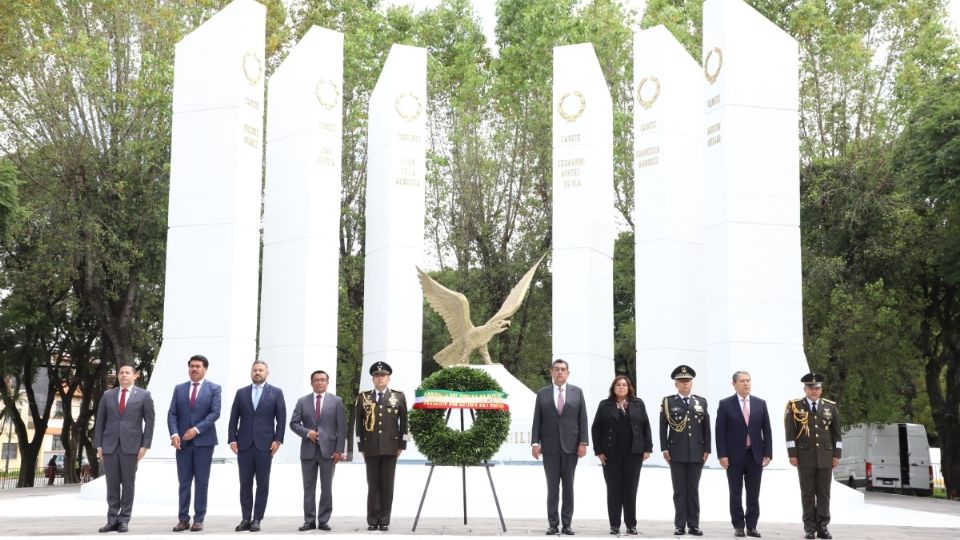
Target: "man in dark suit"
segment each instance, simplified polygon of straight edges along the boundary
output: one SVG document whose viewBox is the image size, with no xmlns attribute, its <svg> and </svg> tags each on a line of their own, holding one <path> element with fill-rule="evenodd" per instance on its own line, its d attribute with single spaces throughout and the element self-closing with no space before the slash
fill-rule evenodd
<svg viewBox="0 0 960 540">
<path fill-rule="evenodd" d="M 574 504 L 574 478 L 578 459 L 586 455 L 589 429 L 585 400 L 581 389 L 566 382 L 570 373 L 568 363 L 560 358 L 553 362 L 551 372 L 553 384 L 537 391 L 532 430 L 532 456 L 538 460 L 542 455 L 547 484 L 548 535 L 559 534 L 558 528 L 561 524 L 563 534 L 570 535 L 575 534 L 571 526 Z M 557 509 L 560 498 L 561 481 L 563 485 L 562 494 L 562 507 L 559 515 Z"/>
<path fill-rule="evenodd" d="M 304 523 L 298 530 L 303 531 L 317 528 L 327 531 L 332 530 L 328 523 L 332 510 L 332 481 L 336 463 L 342 459 L 346 443 L 346 426 L 345 407 L 339 397 L 326 391 L 329 381 L 329 375 L 320 369 L 312 373 L 310 381 L 313 391 L 298 400 L 291 418 L 290 425 L 292 431 L 302 438 L 300 449 L 300 455 L 304 493 Z M 316 486 L 319 471 L 321 490 L 319 508 L 316 503 Z"/>
<path fill-rule="evenodd" d="M 374 388 L 358 395 L 355 405 L 355 431 L 358 437 L 358 450 L 364 455 L 368 488 L 367 513 L 368 530 L 388 531 L 391 518 L 395 474 L 398 457 L 406 447 L 408 437 L 407 406 L 403 392 L 388 387 L 392 370 L 390 365 L 383 361 L 372 364 L 369 370 Z"/>
<path fill-rule="evenodd" d="M 130 365 L 122 365 L 116 374 L 119 386 L 105 392 L 99 402 L 95 425 L 94 444 L 97 449 L 97 455 L 103 465 L 106 477 L 108 507 L 107 524 L 98 530 L 102 533 L 113 531 L 127 532 L 135 491 L 135 478 L 139 461 L 151 446 L 155 417 L 154 405 L 149 391 L 133 386 L 139 373 Z"/>
<path fill-rule="evenodd" d="M 794 399 L 787 403 L 784 417 L 786 443 L 790 465 L 798 468 L 803 512 L 802 517 L 806 539 L 820 538 L 830 540 L 832 536 L 827 527 L 831 520 L 830 507 L 830 489 L 833 479 L 833 469 L 838 465 L 842 452 L 841 417 L 836 403 L 822 397 L 822 387 L 825 377 L 819 373 L 809 373 L 800 378 L 804 386 L 805 397 Z"/>
<path fill-rule="evenodd" d="M 194 355 L 188 361 L 188 374 L 190 380 L 175 387 L 167 417 L 171 443 L 175 448 L 179 488 L 179 521 L 172 531 L 179 532 L 186 530 L 201 531 L 206 512 L 208 486 L 214 448 L 218 443 L 215 423 L 221 413 L 221 387 L 204 378 L 210 363 L 204 355 Z M 189 511 L 192 485 L 195 489 L 194 498 L 194 521 L 191 527 Z"/>
<path fill-rule="evenodd" d="M 747 371 L 736 371 L 731 378 L 736 393 L 719 401 L 716 423 L 716 436 L 717 453 L 721 466 L 726 470 L 728 482 L 730 514 L 735 536 L 740 537 L 748 536 L 758 538 L 762 536 L 757 529 L 759 514 L 759 495 L 762 471 L 772 460 L 771 425 L 765 401 L 751 395 L 751 377 Z M 741 501 L 744 483 L 746 487 L 746 514 Z"/>
<path fill-rule="evenodd" d="M 699 483 L 703 466 L 711 451 L 711 433 L 707 401 L 703 397 L 692 394 L 693 379 L 696 375 L 695 369 L 681 364 L 670 373 L 678 392 L 663 398 L 660 413 L 660 444 L 664 458 L 670 465 L 675 511 L 675 535 L 682 535 L 687 532 L 695 536 L 702 536 L 703 532 L 699 527 L 700 506 L 699 501 Z"/>
<path fill-rule="evenodd" d="M 266 383 L 269 372 L 267 363 L 257 360 L 251 367 L 252 384 L 238 390 L 234 399 L 228 425 L 228 442 L 232 451 L 238 456 L 242 521 L 235 528 L 236 532 L 245 531 L 256 532 L 260 530 L 268 497 L 272 458 L 280 448 L 284 440 L 286 409 L 282 390 Z M 254 477 L 257 485 L 255 505 L 253 490 Z"/>
</svg>

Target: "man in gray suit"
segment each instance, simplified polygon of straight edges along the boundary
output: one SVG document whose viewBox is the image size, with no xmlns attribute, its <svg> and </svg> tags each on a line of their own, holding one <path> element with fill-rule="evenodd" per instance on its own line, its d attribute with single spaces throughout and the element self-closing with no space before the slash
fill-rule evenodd
<svg viewBox="0 0 960 540">
<path fill-rule="evenodd" d="M 345 408 L 340 398 L 327 392 L 329 377 L 327 373 L 318 369 L 311 374 L 311 385 L 314 391 L 298 400 L 291 418 L 290 427 L 302 439 L 300 453 L 304 492 L 304 523 L 298 530 L 303 531 L 317 528 L 327 531 L 331 530 L 328 521 L 332 511 L 332 481 L 336 463 L 342 459 L 346 443 L 346 427 Z M 321 493 L 318 507 L 315 501 L 318 469 L 320 478 Z"/>
<path fill-rule="evenodd" d="M 571 527 L 574 504 L 574 477 L 578 459 L 586 454 L 589 428 L 583 391 L 578 387 L 568 384 L 569 366 L 565 360 L 558 359 L 553 362 L 551 374 L 554 383 L 541 389 L 537 393 L 532 430 L 532 455 L 536 460 L 542 456 L 547 483 L 548 536 L 558 534 L 562 518 L 562 533 L 568 535 L 575 534 Z M 563 485 L 561 514 L 557 512 L 561 480 Z"/>
<path fill-rule="evenodd" d="M 102 533 L 113 531 L 127 532 L 134 496 L 135 477 L 139 460 L 143 458 L 151 445 L 155 418 L 154 404 L 148 391 L 134 386 L 138 373 L 132 365 L 122 365 L 116 374 L 119 386 L 105 392 L 99 403 L 95 426 L 94 443 L 106 474 L 108 511 L 107 524 L 98 530 Z"/>
</svg>

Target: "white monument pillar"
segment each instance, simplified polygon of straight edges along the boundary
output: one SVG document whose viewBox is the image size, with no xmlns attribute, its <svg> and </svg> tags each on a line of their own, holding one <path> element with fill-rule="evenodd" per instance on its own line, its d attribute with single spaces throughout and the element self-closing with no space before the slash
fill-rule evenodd
<svg viewBox="0 0 960 540">
<path fill-rule="evenodd" d="M 662 25 L 636 33 L 634 37 L 634 115 L 636 345 L 637 394 L 643 399 L 654 422 L 663 396 L 676 391 L 669 373 L 682 363 L 692 367 L 699 373 L 694 385 L 694 393 L 706 396 L 708 370 L 704 344 L 703 281 L 703 109 L 702 68 Z M 653 463 L 665 464 L 659 452 L 653 452 Z"/>
<path fill-rule="evenodd" d="M 204 354 L 211 362 L 206 376 L 223 387 L 222 411 L 217 426 L 220 441 L 215 456 L 232 455 L 226 445 L 225 429 L 235 389 L 249 381 L 249 367 L 255 356 L 259 264 L 264 70 L 265 7 L 254 0 L 236 0 L 176 44 L 174 75 L 172 140 L 163 330 L 163 342 L 149 385 L 157 407 L 156 442 L 168 437 L 165 419 L 175 384 L 187 381 L 187 361 L 192 354 Z M 168 444 L 155 444 L 149 457 L 171 457 L 174 453 Z"/>
<path fill-rule="evenodd" d="M 373 387 L 368 368 L 375 362 L 384 361 L 392 366 L 391 387 L 405 392 L 411 405 L 414 391 L 422 379 L 422 328 L 423 300 L 415 266 L 422 266 L 425 204 L 426 104 L 426 49 L 402 45 L 393 45 L 369 101 L 367 170 L 363 342 L 363 361 L 360 382 L 361 390 Z"/>
<path fill-rule="evenodd" d="M 614 214 L 612 104 L 607 86 L 592 46 L 588 44 L 554 47 L 553 82 L 553 298 L 552 302 L 553 359 L 561 358 L 570 362 L 571 382 L 584 390 L 591 419 L 598 402 L 606 396 L 614 374 L 613 273 L 613 255 L 615 235 Z"/>
<path fill-rule="evenodd" d="M 338 274 L 341 185 L 343 34 L 314 26 L 305 35 L 271 77 L 268 92 L 267 139 L 263 226 L 263 261 L 259 358 L 270 365 L 269 382 L 283 390 L 290 415 L 297 398 L 311 391 L 309 375 L 320 368 L 329 374 L 331 391 L 336 391 L 339 278 Z M 298 462 L 298 444 L 284 444 L 279 458 L 286 462 Z"/>
<path fill-rule="evenodd" d="M 710 371 L 710 404 L 712 410 L 720 397 L 732 395 L 731 374 L 738 369 L 750 371 L 756 396 L 767 399 L 774 435 L 774 467 L 787 467 L 781 412 L 787 399 L 802 394 L 799 379 L 808 369 L 803 350 L 799 213 L 798 48 L 796 41 L 741 0 L 708 0 L 704 5 L 703 45 L 706 104 L 705 194 L 705 268 L 709 270 L 706 286 L 706 340 Z"/>
</svg>

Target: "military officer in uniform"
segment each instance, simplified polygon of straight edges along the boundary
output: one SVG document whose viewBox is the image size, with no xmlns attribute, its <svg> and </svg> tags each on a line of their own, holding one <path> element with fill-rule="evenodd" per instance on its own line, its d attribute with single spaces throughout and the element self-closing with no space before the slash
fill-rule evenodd
<svg viewBox="0 0 960 540">
<path fill-rule="evenodd" d="M 832 471 L 839 463 L 842 447 L 840 413 L 835 403 L 822 398 L 822 384 L 825 379 L 821 373 L 809 373 L 800 378 L 804 385 L 805 397 L 794 399 L 787 403 L 785 413 L 785 429 L 786 443 L 790 464 L 798 468 L 803 513 L 802 517 L 806 539 L 832 539 L 827 527 L 830 521 L 830 488 L 832 480 Z"/>
<path fill-rule="evenodd" d="M 368 531 L 385 531 L 389 530 L 394 488 L 394 481 L 397 459 L 406 446 L 408 436 L 406 400 L 402 392 L 388 388 L 392 368 L 386 362 L 376 362 L 370 368 L 374 388 L 359 395 L 356 401 L 354 417 L 356 421 L 355 430 L 359 437 L 358 450 L 364 455 L 368 488 L 367 507 Z"/>
<path fill-rule="evenodd" d="M 663 397 L 660 409 L 660 444 L 664 459 L 669 463 L 674 494 L 673 498 L 675 509 L 675 535 L 682 535 L 687 532 L 695 536 L 702 536 L 703 532 L 699 527 L 700 504 L 698 488 L 703 466 L 711 451 L 711 432 L 707 401 L 702 397 L 692 394 L 693 379 L 696 375 L 695 370 L 687 365 L 679 365 L 671 374 L 679 393 Z"/>
</svg>

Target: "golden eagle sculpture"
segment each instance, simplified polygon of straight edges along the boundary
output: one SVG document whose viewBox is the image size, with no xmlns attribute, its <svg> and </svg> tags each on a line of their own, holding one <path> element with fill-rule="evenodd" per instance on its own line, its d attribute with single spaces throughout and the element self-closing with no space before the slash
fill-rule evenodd
<svg viewBox="0 0 960 540">
<path fill-rule="evenodd" d="M 467 364 L 471 351 L 478 349 L 485 364 L 492 364 L 487 345 L 493 336 L 506 330 L 510 324 L 509 318 L 519 309 L 537 269 L 545 256 L 545 254 L 533 265 L 513 288 L 497 313 L 481 326 L 475 328 L 470 317 L 470 307 L 467 298 L 461 293 L 448 289 L 431 278 L 417 266 L 417 270 L 424 296 L 429 304 L 444 320 L 453 342 L 433 356 L 434 360 L 444 368 L 459 364 Z"/>
</svg>

